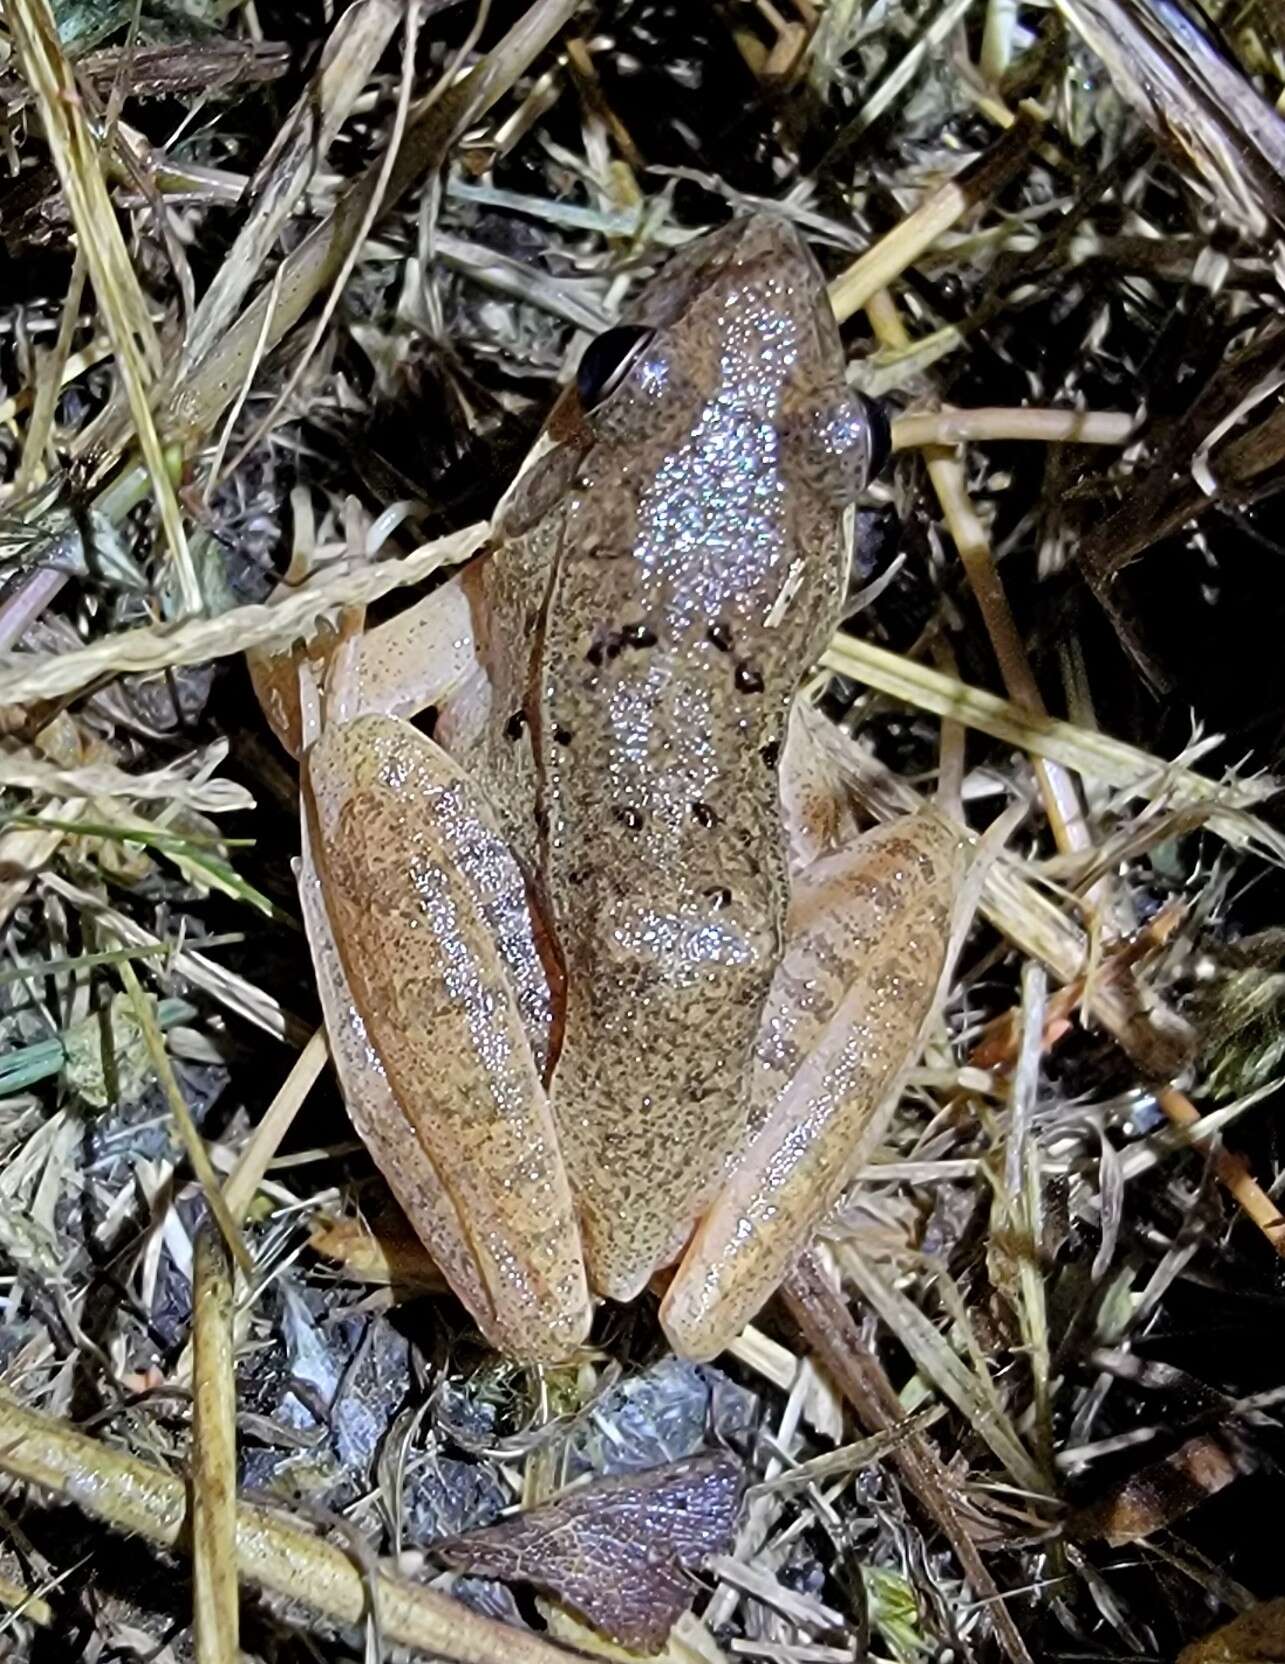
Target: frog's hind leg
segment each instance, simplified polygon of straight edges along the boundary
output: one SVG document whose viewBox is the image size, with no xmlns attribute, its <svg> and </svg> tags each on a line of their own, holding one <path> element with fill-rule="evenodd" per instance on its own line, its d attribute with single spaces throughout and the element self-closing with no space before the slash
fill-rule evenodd
<svg viewBox="0 0 1285 1664">
<path fill-rule="evenodd" d="M 865 835 L 849 848 L 818 857 L 795 882 L 787 926 L 787 945 L 771 989 L 756 1051 L 749 1141 L 694 1237 L 662 1303 L 661 1320 L 677 1352 L 709 1359 L 725 1348 L 774 1291 L 791 1263 L 881 1135 L 906 1073 L 915 1061 L 944 979 L 961 864 L 960 841 L 938 813 L 927 811 Z"/>
<path fill-rule="evenodd" d="M 299 875 L 299 893 L 331 1054 L 349 1116 L 397 1201 L 452 1287 L 486 1334 L 497 1335 L 501 1317 L 475 1263 L 460 1214 L 421 1140 L 407 1131 L 406 1120 L 352 997 L 328 919 L 305 820 Z"/>
<path fill-rule="evenodd" d="M 575 1215 L 542 1078 L 551 1020 L 548 986 L 533 939 L 522 878 L 466 775 L 432 742 L 399 718 L 364 715 L 326 727 L 305 758 L 305 848 L 301 893 L 332 1044 L 354 1122 L 412 1223 L 493 1345 L 530 1362 L 563 1360 L 586 1334 L 591 1313 Z"/>
<path fill-rule="evenodd" d="M 474 561 L 424 599 L 371 630 L 363 637 L 360 665 L 360 709 L 411 718 L 432 707 L 439 711 L 439 728 L 448 711 L 454 723 L 466 722 L 470 728 L 483 719 L 478 707 L 486 703 L 486 679 L 479 660 L 475 616 Z"/>
</svg>

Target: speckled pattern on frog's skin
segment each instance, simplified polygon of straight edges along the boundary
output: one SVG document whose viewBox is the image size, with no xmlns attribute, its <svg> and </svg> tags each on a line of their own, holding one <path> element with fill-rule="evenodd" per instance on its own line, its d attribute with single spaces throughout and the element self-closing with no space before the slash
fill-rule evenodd
<svg viewBox="0 0 1285 1664">
<path fill-rule="evenodd" d="M 882 1134 L 904 1071 L 914 1062 L 945 966 L 953 908 L 961 871 L 961 847 L 956 833 L 931 810 L 877 829 L 850 847 L 818 861 L 795 887 L 789 916 L 789 944 L 773 983 L 756 1049 L 751 1143 L 733 1164 L 665 1297 L 661 1317 L 670 1341 L 686 1356 L 709 1359 L 721 1351 L 777 1287 L 793 1259 Z"/>
<path fill-rule="evenodd" d="M 507 1312 L 498 1308 L 483 1280 L 464 1223 L 439 1167 L 434 1163 L 419 1127 L 401 1109 L 350 989 L 330 923 L 313 851 L 311 794 L 305 792 L 299 877 L 300 904 L 311 948 L 332 1058 L 351 1119 L 397 1200 L 417 1228 L 436 1261 L 483 1331 L 503 1338 L 509 1351 L 517 1352 L 524 1338 L 506 1327 Z"/>
<path fill-rule="evenodd" d="M 549 425 L 554 444 L 514 492 L 498 546 L 479 572 L 479 637 L 493 692 L 486 730 L 461 759 L 481 784 L 533 886 L 568 977 L 565 1024 L 550 1093 L 580 1214 L 591 1285 L 621 1300 L 634 1295 L 695 1219 L 745 1130 L 751 1051 L 781 946 L 787 891 L 777 763 L 792 695 L 837 623 L 849 564 L 846 512 L 864 481 L 870 443 L 863 411 L 845 388 L 841 347 L 820 274 L 800 238 L 780 222 L 754 217 L 672 258 L 629 315 L 657 332 L 619 387 L 588 414 L 569 395 Z"/>
<path fill-rule="evenodd" d="M 470 781 L 450 758 L 407 723 L 368 714 L 325 730 L 307 754 L 307 782 L 324 903 L 347 982 L 409 1126 L 401 1143 L 422 1142 L 432 1172 L 450 1187 L 449 1206 L 418 1222 L 434 1232 L 463 1227 L 497 1319 L 492 1330 L 518 1356 L 535 1360 L 563 1359 L 588 1330 L 589 1306 L 574 1210 L 540 1073 L 549 1035 L 549 994 L 532 935 L 521 875 Z M 374 1141 L 372 1153 L 381 1165 L 401 1160 L 392 1136 Z M 466 1281 L 459 1289 L 477 1305 L 477 1284 Z"/>
</svg>

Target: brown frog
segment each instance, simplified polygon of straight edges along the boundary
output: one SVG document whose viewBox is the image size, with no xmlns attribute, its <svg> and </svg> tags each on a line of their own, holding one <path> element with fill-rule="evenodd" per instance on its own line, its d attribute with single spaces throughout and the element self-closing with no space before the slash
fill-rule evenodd
<svg viewBox="0 0 1285 1664">
<path fill-rule="evenodd" d="M 626 323 L 596 341 L 498 514 L 487 554 L 432 598 L 392 651 L 367 636 L 343 697 L 306 750 L 303 900 L 333 1048 L 354 1120 L 417 1231 L 493 1343 L 524 1359 L 561 1359 L 587 1334 L 593 1293 L 624 1301 L 677 1261 L 660 1313 L 675 1349 L 697 1358 L 717 1354 L 765 1301 L 882 1129 L 881 1110 L 910 1062 L 942 972 L 957 872 L 957 839 L 931 814 L 835 846 L 835 806 L 822 789 L 797 691 L 839 621 L 851 563 L 854 503 L 887 441 L 877 413 L 847 390 L 839 335 L 816 264 L 792 227 L 759 215 L 707 236 L 677 255 L 639 295 Z M 433 739 L 370 706 L 407 710 L 428 696 L 440 709 Z"/>
</svg>

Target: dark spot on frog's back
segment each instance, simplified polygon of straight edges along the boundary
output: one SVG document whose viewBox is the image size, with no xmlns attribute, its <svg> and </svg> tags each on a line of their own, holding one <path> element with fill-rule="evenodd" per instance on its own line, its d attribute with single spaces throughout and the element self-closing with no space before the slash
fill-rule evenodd
<svg viewBox="0 0 1285 1664">
<path fill-rule="evenodd" d="M 512 714 L 505 726 L 504 731 L 505 737 L 511 740 L 518 740 L 526 730 L 527 722 L 524 712 L 520 709 Z"/>
<path fill-rule="evenodd" d="M 601 668 L 604 663 L 614 661 L 622 652 L 624 643 L 621 633 L 609 630 L 603 630 L 595 635 L 586 653 L 586 660 L 596 668 Z"/>
<path fill-rule="evenodd" d="M 713 646 L 722 652 L 730 652 L 733 645 L 733 635 L 731 629 L 726 623 L 720 621 L 710 625 L 707 631 L 707 638 Z"/>
<path fill-rule="evenodd" d="M 626 804 L 616 804 L 613 809 L 614 818 L 623 826 L 630 831 L 640 831 L 644 823 L 644 818 L 642 812 L 634 806 Z"/>
<path fill-rule="evenodd" d="M 748 694 L 758 694 L 764 690 L 764 678 L 758 668 L 743 660 L 736 667 L 734 678 L 736 689 L 740 692 Z"/>
<path fill-rule="evenodd" d="M 912 839 L 894 837 L 885 844 L 885 857 L 896 863 L 897 869 L 893 876 L 895 882 L 904 883 L 913 871 L 925 882 L 933 876 L 935 865 L 933 858 Z"/>
<path fill-rule="evenodd" d="M 714 828 L 718 823 L 718 816 L 714 809 L 702 801 L 694 801 L 691 805 L 691 813 L 694 820 L 704 828 Z"/>
<path fill-rule="evenodd" d="M 627 623 L 620 632 L 621 638 L 626 645 L 633 648 L 642 649 L 657 645 L 657 634 L 644 622 Z"/>
</svg>

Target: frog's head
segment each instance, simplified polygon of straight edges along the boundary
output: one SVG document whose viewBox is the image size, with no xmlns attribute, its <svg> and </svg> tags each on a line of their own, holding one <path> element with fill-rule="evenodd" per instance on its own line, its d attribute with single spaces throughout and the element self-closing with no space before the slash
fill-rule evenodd
<svg viewBox="0 0 1285 1664">
<path fill-rule="evenodd" d="M 758 213 L 699 238 L 671 257 L 631 302 L 621 323 L 594 339 L 581 358 L 566 418 L 602 444 L 641 445 L 690 430 L 711 402 L 775 424 L 796 464 L 833 499 L 846 505 L 882 465 L 888 451 L 888 423 L 881 407 L 847 389 L 839 334 L 820 269 L 796 227 L 782 219 Z"/>
<path fill-rule="evenodd" d="M 630 301 L 620 323 L 597 337 L 583 353 L 576 376 L 550 417 L 542 443 L 545 465 L 509 511 L 529 524 L 576 478 L 633 476 L 640 489 L 649 473 L 697 431 L 723 430 L 728 468 L 768 468 L 794 479 L 827 512 L 848 508 L 888 454 L 888 423 L 880 408 L 846 387 L 842 346 L 821 270 L 796 228 L 784 219 L 757 213 L 699 238 L 673 255 Z M 770 462 L 749 433 L 772 433 Z"/>
</svg>

